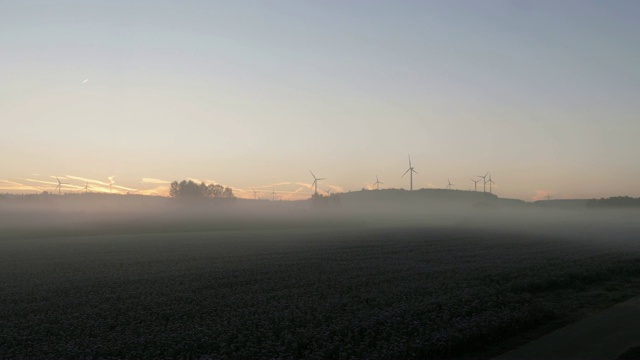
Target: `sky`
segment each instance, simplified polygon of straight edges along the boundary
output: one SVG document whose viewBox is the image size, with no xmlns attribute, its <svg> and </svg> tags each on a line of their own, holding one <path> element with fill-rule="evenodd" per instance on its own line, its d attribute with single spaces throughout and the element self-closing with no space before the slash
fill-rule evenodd
<svg viewBox="0 0 640 360">
<path fill-rule="evenodd" d="M 165 195 L 170 181 L 192 179 L 231 186 L 238 197 L 272 198 L 272 191 L 282 200 L 310 197 L 313 171 L 321 180 L 318 191 L 353 191 L 372 187 L 377 175 L 385 188 L 409 188 L 408 154 L 416 171 L 413 188 L 445 188 L 449 180 L 460 190 L 473 190 L 472 178 L 490 171 L 497 196 L 527 200 L 546 198 L 596 198 L 623 195 L 640 197 L 640 104 L 640 26 L 640 2 L 634 0 L 420 1 L 0 1 L 0 193 L 29 193 L 54 190 L 59 177 L 67 192 L 80 191 L 87 183 L 96 191 L 130 192 Z"/>
</svg>

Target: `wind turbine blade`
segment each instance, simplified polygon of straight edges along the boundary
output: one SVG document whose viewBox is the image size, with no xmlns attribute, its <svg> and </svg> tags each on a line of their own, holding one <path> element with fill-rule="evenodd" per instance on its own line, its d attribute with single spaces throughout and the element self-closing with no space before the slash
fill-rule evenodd
<svg viewBox="0 0 640 360">
<path fill-rule="evenodd" d="M 319 179 L 315 179 L 318 180 L 326 180 L 326 178 L 317 178 Z"/>
<path fill-rule="evenodd" d="M 414 173 L 419 174 L 418 172 L 413 169 L 411 169 Z"/>
<path fill-rule="evenodd" d="M 408 155 L 409 162 L 410 168 L 412 166 L 411 163 L 410 155 Z"/>
<path fill-rule="evenodd" d="M 402 176 L 403 178 L 406 174 L 407 173 L 413 169 L 409 168 Z"/>
<path fill-rule="evenodd" d="M 313 178 L 316 179 L 316 178 L 312 171 L 310 170 L 309 170 Z"/>
</svg>

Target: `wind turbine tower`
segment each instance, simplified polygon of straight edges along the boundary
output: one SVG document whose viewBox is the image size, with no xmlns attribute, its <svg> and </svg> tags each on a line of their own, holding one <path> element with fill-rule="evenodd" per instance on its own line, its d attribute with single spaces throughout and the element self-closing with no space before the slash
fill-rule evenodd
<svg viewBox="0 0 640 360">
<path fill-rule="evenodd" d="M 58 186 L 57 184 L 56 188 L 59 192 L 59 195 L 61 195 L 61 191 L 62 185 L 66 185 L 68 183 L 62 183 L 57 176 L 56 178 L 58 182 Z"/>
<path fill-rule="evenodd" d="M 379 185 L 381 184 L 385 184 L 381 182 L 380 182 L 378 178 L 378 175 L 376 175 L 376 182 L 373 184 L 376 186 L 376 190 L 379 190 Z"/>
<path fill-rule="evenodd" d="M 487 181 L 486 178 L 489 173 L 488 171 L 484 176 L 478 176 L 478 177 L 483 179 L 483 192 L 486 192 L 486 185 Z"/>
<path fill-rule="evenodd" d="M 479 180 L 473 180 L 475 179 L 471 178 L 471 181 L 474 182 L 474 189 L 477 193 L 477 183 L 481 180 L 477 179 Z"/>
<path fill-rule="evenodd" d="M 403 177 L 407 174 L 405 173 L 410 173 L 410 191 L 412 191 L 413 185 L 412 187 L 413 182 L 412 181 L 412 177 L 413 173 L 419 174 L 414 169 L 412 166 L 410 158 L 410 155 L 409 157 L 409 167 L 402 176 Z"/>
<path fill-rule="evenodd" d="M 309 170 L 311 174 L 314 179 L 314 182 L 312 183 L 312 187 L 314 187 L 314 193 L 317 194 L 317 189 L 318 181 L 327 179 L 325 178 L 318 178 Z"/>
<path fill-rule="evenodd" d="M 490 184 L 490 192 L 492 195 L 492 184 L 495 183 L 491 178 L 491 175 L 489 175 L 489 180 L 486 182 Z"/>
</svg>

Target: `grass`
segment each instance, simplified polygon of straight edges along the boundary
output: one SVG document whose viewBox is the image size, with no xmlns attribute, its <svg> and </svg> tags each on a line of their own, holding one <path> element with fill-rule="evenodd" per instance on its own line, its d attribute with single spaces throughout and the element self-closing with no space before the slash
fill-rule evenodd
<svg viewBox="0 0 640 360">
<path fill-rule="evenodd" d="M 0 358 L 196 357 L 213 358 L 409 358 L 475 356 L 489 356 L 546 326 L 556 325 L 637 293 L 634 281 L 640 278 L 640 246 L 630 243 L 614 245 L 565 238 L 541 237 L 502 232 L 447 229 L 383 229 L 373 230 L 347 228 L 330 230 L 260 231 L 231 231 L 147 234 L 4 240 L 0 244 Z"/>
</svg>

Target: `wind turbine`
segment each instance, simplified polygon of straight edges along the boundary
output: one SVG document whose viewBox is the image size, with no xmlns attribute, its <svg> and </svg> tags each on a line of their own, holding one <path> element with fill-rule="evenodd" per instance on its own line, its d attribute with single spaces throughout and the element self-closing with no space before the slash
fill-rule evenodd
<svg viewBox="0 0 640 360">
<path fill-rule="evenodd" d="M 474 189 L 477 193 L 477 183 L 481 180 L 477 179 L 479 180 L 473 180 L 475 179 L 471 178 L 471 181 L 474 182 Z"/>
<path fill-rule="evenodd" d="M 253 187 L 252 190 L 254 194 L 254 200 L 257 200 L 257 193 L 255 189 Z"/>
<path fill-rule="evenodd" d="M 380 182 L 378 178 L 378 176 L 376 173 L 376 182 L 373 184 L 376 186 L 376 190 L 379 190 L 379 186 L 380 184 L 384 184 L 385 183 Z"/>
<path fill-rule="evenodd" d="M 491 179 L 491 175 L 489 173 L 489 180 L 486 182 L 490 184 L 490 192 L 492 195 L 492 189 L 491 185 L 494 183 L 496 183 Z"/>
<path fill-rule="evenodd" d="M 276 193 L 275 192 L 275 186 L 272 191 L 272 201 L 275 201 L 275 197 Z"/>
<path fill-rule="evenodd" d="M 486 178 L 489 173 L 488 171 L 484 176 L 478 176 L 478 177 L 483 179 L 483 192 L 486 192 L 486 185 L 487 181 Z"/>
<path fill-rule="evenodd" d="M 410 173 L 410 191 L 412 191 L 412 177 L 413 173 L 419 174 L 414 169 L 411 164 L 410 155 L 409 158 L 409 167 L 405 173 L 402 176 L 403 178 L 406 174 L 406 173 Z"/>
<path fill-rule="evenodd" d="M 85 190 L 85 194 L 88 193 L 89 187 L 88 182 L 87 180 L 85 187 L 83 189 Z"/>
<path fill-rule="evenodd" d="M 68 183 L 62 183 L 57 176 L 56 178 L 58 182 L 58 186 L 57 184 L 56 188 L 59 192 L 59 195 L 61 195 L 61 189 L 62 185 L 66 185 Z"/>
<path fill-rule="evenodd" d="M 324 180 L 327 178 L 316 178 L 316 177 L 311 170 L 309 170 L 314 179 L 314 182 L 312 183 L 312 187 L 315 187 L 314 193 L 317 194 L 317 189 L 318 181 L 320 180 Z"/>
<path fill-rule="evenodd" d="M 450 190 L 452 186 L 456 186 L 450 182 L 449 178 L 447 179 L 448 181 L 447 189 L 448 189 Z"/>
</svg>

